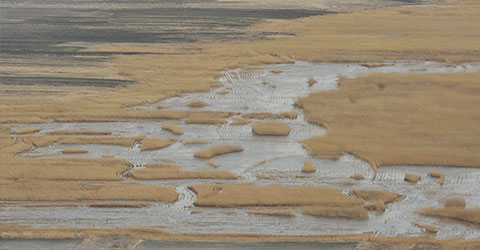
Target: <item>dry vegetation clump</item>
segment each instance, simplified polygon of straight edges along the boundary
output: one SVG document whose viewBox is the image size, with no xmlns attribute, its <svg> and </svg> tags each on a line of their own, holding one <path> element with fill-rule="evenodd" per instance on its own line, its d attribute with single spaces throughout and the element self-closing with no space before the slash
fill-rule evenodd
<svg viewBox="0 0 480 250">
<path fill-rule="evenodd" d="M 237 175 L 229 171 L 188 171 L 179 169 L 157 168 L 150 168 L 146 168 L 138 169 L 133 171 L 131 175 L 133 178 L 143 180 L 168 179 L 238 179 Z"/>
<path fill-rule="evenodd" d="M 206 159 L 206 163 L 211 166 L 217 168 L 221 165 L 216 161 L 212 159 L 208 159 L 207 161 Z"/>
<path fill-rule="evenodd" d="M 404 179 L 406 181 L 414 184 L 421 180 L 421 177 L 415 174 L 411 173 L 406 173 Z"/>
<path fill-rule="evenodd" d="M 366 220 L 369 218 L 367 210 L 363 206 L 341 207 L 324 207 L 308 206 L 306 207 L 302 207 L 302 213 L 319 217 L 340 218 L 349 219 L 362 220 Z"/>
<path fill-rule="evenodd" d="M 259 122 L 251 124 L 252 130 L 256 135 L 264 135 L 283 136 L 287 136 L 290 132 L 291 130 L 289 124 L 285 122 Z"/>
<path fill-rule="evenodd" d="M 208 106 L 208 104 L 200 100 L 193 100 L 186 105 L 191 108 L 196 108 Z"/>
<path fill-rule="evenodd" d="M 376 63 L 369 62 L 361 64 L 361 66 L 369 68 L 376 68 L 381 67 L 388 66 L 388 64 L 382 63 Z"/>
<path fill-rule="evenodd" d="M 62 148 L 62 153 L 65 154 L 84 154 L 89 152 L 89 150 L 88 149 L 76 148 L 64 148 L 63 150 Z"/>
<path fill-rule="evenodd" d="M 10 182 L 0 182 L 0 200 L 5 201 L 71 201 L 94 200 L 121 200 L 146 201 L 175 202 L 179 196 L 173 188 L 156 185 L 148 185 L 130 182 L 121 183 L 109 182 L 59 182 L 55 181 L 27 182 L 12 181 Z"/>
<path fill-rule="evenodd" d="M 224 144 L 226 145 L 219 145 L 206 148 L 202 149 L 199 150 L 194 153 L 194 156 L 200 158 L 209 159 L 217 155 L 225 154 L 235 152 L 239 152 L 243 151 L 243 147 L 234 145 L 230 145 Z"/>
<path fill-rule="evenodd" d="M 113 133 L 110 131 L 101 131 L 83 130 L 56 130 L 46 133 L 49 135 L 110 135 Z"/>
<path fill-rule="evenodd" d="M 316 172 L 316 167 L 309 161 L 307 159 L 304 163 L 303 168 L 302 166 L 301 172 L 306 173 L 312 173 Z"/>
<path fill-rule="evenodd" d="M 369 202 L 383 202 L 384 204 L 397 202 L 405 198 L 405 195 L 402 195 L 388 191 L 384 190 L 377 190 L 361 189 L 363 190 L 357 189 L 359 190 L 352 190 L 351 193 L 354 196 L 362 199 Z"/>
<path fill-rule="evenodd" d="M 439 178 L 438 183 L 441 185 L 443 185 L 445 181 L 445 177 L 443 173 L 440 171 L 432 171 L 428 173 L 428 176 L 436 178 Z"/>
<path fill-rule="evenodd" d="M 437 217 L 455 220 L 461 221 L 473 224 L 480 227 L 480 209 L 468 209 L 460 207 L 445 207 L 443 208 L 426 208 L 419 211 L 419 215 L 420 214 L 427 216 Z"/>
<path fill-rule="evenodd" d="M 186 124 L 203 124 L 216 125 L 220 125 L 228 123 L 226 119 L 212 118 L 187 118 L 189 119 L 185 119 L 184 122 Z"/>
<path fill-rule="evenodd" d="M 18 135 L 29 134 L 36 133 L 40 131 L 40 129 L 33 127 L 25 127 L 21 128 L 13 132 L 13 133 Z"/>
<path fill-rule="evenodd" d="M 231 121 L 230 125 L 235 126 L 241 125 L 245 125 L 250 123 L 250 119 L 238 118 L 234 118 L 232 122 Z"/>
<path fill-rule="evenodd" d="M 480 99 L 477 94 L 480 93 L 479 72 L 473 73 L 427 74 L 406 73 L 372 74 L 352 79 L 343 77 L 339 81 L 339 89 L 314 93 L 305 98 L 299 98 L 298 103 L 305 111 L 308 121 L 328 127 L 327 135 L 314 137 L 304 140 L 303 144 L 310 154 L 322 157 L 338 158 L 345 152 L 349 152 L 367 161 L 374 167 L 394 165 L 433 165 L 475 167 L 480 167 L 480 145 L 475 142 L 480 141 L 480 120 L 472 120 L 471 117 L 476 115 L 480 106 Z"/>
<path fill-rule="evenodd" d="M 370 202 L 364 206 L 365 209 L 369 211 L 374 211 L 378 214 L 381 214 L 385 212 L 386 208 L 385 203 L 383 201 L 379 201 L 378 200 Z"/>
<path fill-rule="evenodd" d="M 249 211 L 246 213 L 253 215 L 276 216 L 279 217 L 294 217 L 295 215 L 295 214 L 292 210 L 288 209 L 267 209 L 265 210 L 253 211 Z"/>
<path fill-rule="evenodd" d="M 179 165 L 175 163 L 148 163 L 146 166 L 147 168 L 152 169 L 172 170 L 180 170 L 180 165 Z"/>
<path fill-rule="evenodd" d="M 314 85 L 316 82 L 317 84 L 317 80 L 316 80 L 312 77 L 310 77 L 307 81 L 307 82 L 310 87 Z"/>
<path fill-rule="evenodd" d="M 242 118 L 251 119 L 296 119 L 298 115 L 295 111 L 292 110 L 292 111 L 285 112 L 277 114 L 269 113 L 248 113 L 242 114 Z"/>
<path fill-rule="evenodd" d="M 466 203 L 464 199 L 462 198 L 447 198 L 449 199 L 445 199 L 443 202 L 445 208 L 451 207 L 460 208 L 464 208 L 466 207 Z"/>
<path fill-rule="evenodd" d="M 338 189 L 322 187 L 294 186 L 266 186 L 244 185 L 199 185 L 188 187 L 197 194 L 197 199 L 194 204 L 197 206 L 214 207 L 231 207 L 254 206 L 304 206 L 313 205 L 327 207 L 343 207 L 360 206 L 364 204 L 363 200 L 345 195 Z"/>
<path fill-rule="evenodd" d="M 167 130 L 171 132 L 176 135 L 182 135 L 184 133 L 180 126 L 178 124 L 172 123 L 165 123 L 163 124 L 162 125 L 162 129 Z"/>
<path fill-rule="evenodd" d="M 281 73 L 284 71 L 280 69 L 274 69 L 270 71 L 272 72 L 270 73 L 277 74 Z"/>
<path fill-rule="evenodd" d="M 100 136 L 96 137 L 92 136 L 74 137 L 65 137 L 59 140 L 59 144 L 88 144 L 109 145 L 129 147 L 133 147 L 136 142 L 144 139 L 145 135 L 138 135 L 133 137 L 122 137 L 104 136 Z"/>
<path fill-rule="evenodd" d="M 362 175 L 364 174 L 359 173 L 355 173 L 355 174 L 349 177 L 352 179 L 357 180 L 362 180 L 366 178 Z"/>
<path fill-rule="evenodd" d="M 170 146 L 171 145 L 171 141 L 170 139 L 156 138 L 146 138 L 142 140 L 141 147 L 141 151 L 155 150 Z"/>
<path fill-rule="evenodd" d="M 121 174 L 129 168 L 131 164 L 127 161 L 122 159 L 106 159 L 84 158 L 58 158 L 42 159 L 14 158 L 7 157 L 2 160 L 2 171 L 0 171 L 0 179 L 21 180 L 122 180 Z"/>
<path fill-rule="evenodd" d="M 430 233 L 434 233 L 434 234 L 438 232 L 438 228 L 432 225 L 425 224 L 419 223 L 414 223 L 414 225 L 424 229 L 426 232 Z"/>
<path fill-rule="evenodd" d="M 193 140 L 188 140 L 183 142 L 184 145 L 192 145 L 205 144 L 209 143 L 207 141 L 199 139 L 191 139 Z"/>
<path fill-rule="evenodd" d="M 90 203 L 89 202 L 88 207 L 101 208 L 139 208 L 148 207 L 151 205 L 148 203 L 111 203 L 104 202 L 100 203 Z"/>
</svg>

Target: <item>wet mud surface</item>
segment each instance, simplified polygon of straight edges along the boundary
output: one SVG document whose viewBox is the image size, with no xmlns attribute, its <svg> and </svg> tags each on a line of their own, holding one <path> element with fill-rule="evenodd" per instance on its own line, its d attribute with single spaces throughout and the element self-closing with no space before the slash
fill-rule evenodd
<svg viewBox="0 0 480 250">
<path fill-rule="evenodd" d="M 468 207 L 480 207 L 480 172 L 471 168 L 436 167 L 430 166 L 395 166 L 380 168 L 375 181 L 371 179 L 374 173 L 369 164 L 351 155 L 345 154 L 337 160 L 319 159 L 308 156 L 300 141 L 309 137 L 328 133 L 323 127 L 305 122 L 302 111 L 293 107 L 295 99 L 315 91 L 325 91 L 337 88 L 337 82 L 340 75 L 351 77 L 374 72 L 398 72 L 439 73 L 466 72 L 478 70 L 480 64 L 469 64 L 450 68 L 434 62 L 388 62 L 386 66 L 371 68 L 354 63 L 312 63 L 298 62 L 294 64 L 272 65 L 250 70 L 236 69 L 225 71 L 219 80 L 225 86 L 205 93 L 186 94 L 149 105 L 131 107 L 135 109 L 156 109 L 159 105 L 168 110 L 201 110 L 238 112 L 237 116 L 228 118 L 226 124 L 216 125 L 178 123 L 185 134 L 177 135 L 161 128 L 165 120 L 138 120 L 98 123 L 51 123 L 30 125 L 41 130 L 33 135 L 42 135 L 55 130 L 101 130 L 112 131 L 114 136 L 128 136 L 144 134 L 148 137 L 173 138 L 172 146 L 150 151 L 140 151 L 140 143 L 132 147 L 97 145 L 71 145 L 67 146 L 89 149 L 83 156 L 97 158 L 107 155 L 128 159 L 135 168 L 142 168 L 148 163 L 176 162 L 185 170 L 213 170 L 204 160 L 192 156 L 199 149 L 222 143 L 243 146 L 243 151 L 213 157 L 219 164 L 218 170 L 228 170 L 238 175 L 239 180 L 151 180 L 138 182 L 164 185 L 174 187 L 179 194 L 179 200 L 171 204 L 149 202 L 149 207 L 131 208 L 103 208 L 84 206 L 64 206 L 60 203 L 53 207 L 27 207 L 20 204 L 6 204 L 1 211 L 1 223 L 19 223 L 32 226 L 49 227 L 71 226 L 100 228 L 165 226 L 167 230 L 175 232 L 191 232 L 214 233 L 218 232 L 302 235 L 319 234 L 351 234 L 371 232 L 379 236 L 406 236 L 413 237 L 425 235 L 423 230 L 412 224 L 420 222 L 439 227 L 437 238 L 463 237 L 468 239 L 480 236 L 478 228 L 457 222 L 445 221 L 419 215 L 414 211 L 426 207 L 439 206 L 441 200 L 447 197 L 465 198 Z M 385 213 L 380 215 L 370 212 L 368 221 L 360 221 L 312 217 L 301 213 L 300 209 L 293 208 L 294 217 L 273 217 L 249 213 L 251 208 L 205 208 L 193 206 L 197 195 L 187 187 L 201 184 L 231 184 L 329 186 L 338 188 L 347 194 L 353 189 L 383 189 L 407 196 L 404 200 L 388 205 Z M 264 112 L 277 114 L 294 110 L 299 115 L 294 119 L 271 119 L 288 123 L 292 129 L 288 136 L 259 136 L 252 133 L 250 125 L 232 125 L 233 119 L 238 118 L 243 114 Z M 53 144 L 46 147 L 35 148 L 18 157 L 70 157 L 61 153 L 64 145 Z M 404 177 L 406 172 L 418 174 L 422 179 L 415 185 L 405 182 Z M 310 160 L 317 169 L 316 173 L 300 173 L 305 160 Z M 438 179 L 429 177 L 429 171 L 442 171 L 445 176 L 445 185 L 437 184 Z M 192 100 L 201 100 L 209 105 L 198 108 L 187 107 Z M 205 140 L 208 144 L 198 145 L 186 145 L 182 142 L 193 139 Z M 367 179 L 352 181 L 350 176 L 361 173 Z M 318 82 L 309 87 L 308 81 L 312 77 Z"/>
</svg>

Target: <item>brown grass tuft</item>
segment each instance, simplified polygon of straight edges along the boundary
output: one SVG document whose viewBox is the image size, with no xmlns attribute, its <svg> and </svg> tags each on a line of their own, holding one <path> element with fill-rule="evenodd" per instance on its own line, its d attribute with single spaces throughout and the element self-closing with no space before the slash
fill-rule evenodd
<svg viewBox="0 0 480 250">
<path fill-rule="evenodd" d="M 298 115 L 295 111 L 292 110 L 292 111 L 285 112 L 277 114 L 269 113 L 248 113 L 242 114 L 242 117 L 248 119 L 296 119 Z"/>
<path fill-rule="evenodd" d="M 148 203 L 109 203 L 104 202 L 100 203 L 90 203 L 89 202 L 88 207 L 101 208 L 139 208 L 148 207 L 151 205 Z"/>
<path fill-rule="evenodd" d="M 64 148 L 62 151 L 63 154 L 84 154 L 89 152 L 88 149 L 76 148 Z"/>
<path fill-rule="evenodd" d="M 176 135 L 180 135 L 184 134 L 180 126 L 174 123 L 166 123 L 162 124 L 162 129 L 167 130 L 171 132 Z"/>
<path fill-rule="evenodd" d="M 270 71 L 272 72 L 270 73 L 277 74 L 281 73 L 284 71 L 280 69 L 274 69 Z"/>
<path fill-rule="evenodd" d="M 411 173 L 406 173 L 404 179 L 406 181 L 414 184 L 421 180 L 421 177 L 415 174 Z"/>
<path fill-rule="evenodd" d="M 283 136 L 287 136 L 290 132 L 291 130 L 289 124 L 284 122 L 263 122 L 259 123 L 254 123 L 250 126 L 252 126 L 252 130 L 255 134 L 260 135 L 266 135 Z"/>
<path fill-rule="evenodd" d="M 366 178 L 362 175 L 364 174 L 359 173 L 355 173 L 355 174 L 349 177 L 352 179 L 357 180 L 362 180 Z"/>
<path fill-rule="evenodd" d="M 40 129 L 33 127 L 24 127 L 19 129 L 12 133 L 20 135 L 26 134 L 29 134 L 36 133 L 40 131 Z"/>
<path fill-rule="evenodd" d="M 88 144 L 111 145 L 128 147 L 132 147 L 135 143 L 136 142 L 141 140 L 145 137 L 142 135 L 137 135 L 139 136 L 129 137 L 120 137 L 104 136 L 92 137 L 94 136 L 74 137 L 67 137 L 63 138 L 58 142 L 61 144 Z"/>
<path fill-rule="evenodd" d="M 141 144 L 141 151 L 155 150 L 170 146 L 171 144 L 171 143 L 170 139 L 156 138 L 147 138 L 143 140 Z"/>
<path fill-rule="evenodd" d="M 468 209 L 457 207 L 446 207 L 444 208 L 429 208 L 423 209 L 419 211 L 420 214 L 428 216 L 444 218 L 456 220 L 465 222 L 480 226 L 480 209 Z"/>
<path fill-rule="evenodd" d="M 302 213 L 319 217 L 338 218 L 350 219 L 361 220 L 366 220 L 369 218 L 367 210 L 363 206 L 343 207 L 327 207 L 309 206 L 307 207 L 302 207 Z"/>
<path fill-rule="evenodd" d="M 184 122 L 186 124 L 202 124 L 217 125 L 226 124 L 228 120 L 216 118 L 187 118 L 189 119 L 185 119 Z"/>
<path fill-rule="evenodd" d="M 205 144 L 209 143 L 207 141 L 199 139 L 191 139 L 193 140 L 188 140 L 183 142 L 184 145 L 192 145 Z"/>
<path fill-rule="evenodd" d="M 57 131 L 53 131 L 46 133 L 49 135 L 110 135 L 113 133 L 110 131 L 100 131 L 82 130 L 55 130 Z"/>
<path fill-rule="evenodd" d="M 304 163 L 303 168 L 302 166 L 301 172 L 306 173 L 312 173 L 316 172 L 316 167 L 309 161 L 307 159 Z"/>
<path fill-rule="evenodd" d="M 317 84 L 317 80 L 316 80 L 312 77 L 310 77 L 307 81 L 307 82 L 310 87 L 314 85 L 316 82 Z"/>
<path fill-rule="evenodd" d="M 212 159 L 208 159 L 210 160 L 206 160 L 206 163 L 213 167 L 218 168 L 220 165 L 218 162 Z"/>
<path fill-rule="evenodd" d="M 466 207 L 466 203 L 464 199 L 462 198 L 447 198 L 449 199 L 445 199 L 443 202 L 445 208 L 453 207 L 456 208 L 464 208 Z"/>
<path fill-rule="evenodd" d="M 440 178 L 439 179 L 438 183 L 441 185 L 443 185 L 445 181 L 445 177 L 443 173 L 440 171 L 432 171 L 428 173 L 428 176 L 436 178 Z"/>
<path fill-rule="evenodd" d="M 266 186 L 244 185 L 199 185 L 188 187 L 197 194 L 196 206 L 215 207 L 231 207 L 254 206 L 298 206 L 315 205 L 327 207 L 341 207 L 360 206 L 364 203 L 362 199 L 353 198 L 343 194 L 340 190 L 332 188 L 322 187 L 294 186 Z"/>
<path fill-rule="evenodd" d="M 194 155 L 195 157 L 209 159 L 217 155 L 225 154 L 235 152 L 239 152 L 243 151 L 243 147 L 239 146 L 231 145 L 219 145 L 211 147 L 202 149 L 201 149 L 195 152 Z"/>
<path fill-rule="evenodd" d="M 386 208 L 385 203 L 382 201 L 372 201 L 364 206 L 365 209 L 369 211 L 375 211 L 377 214 L 381 214 L 385 212 Z"/>
<path fill-rule="evenodd" d="M 234 118 L 232 122 L 229 124 L 233 126 L 241 125 L 245 125 L 250 123 L 250 120 L 249 119 L 239 118 Z"/>
<path fill-rule="evenodd" d="M 434 234 L 438 232 L 438 228 L 434 226 L 426 224 L 418 223 L 414 223 L 415 226 L 422 228 L 427 232 L 430 233 L 434 233 Z"/>
<path fill-rule="evenodd" d="M 396 202 L 401 200 L 406 196 L 384 190 L 372 190 L 366 189 L 364 190 L 353 190 L 352 189 L 351 194 L 366 201 L 374 202 L 377 201 L 383 202 L 384 204 Z"/>
<path fill-rule="evenodd" d="M 208 104 L 200 100 L 193 100 L 186 105 L 191 108 L 196 108 L 208 106 Z"/>
<path fill-rule="evenodd" d="M 250 211 L 246 212 L 249 214 L 254 215 L 275 216 L 280 217 L 294 217 L 295 215 L 295 214 L 292 210 L 288 209 L 267 209 L 269 210 Z"/>
<path fill-rule="evenodd" d="M 139 169 L 132 172 L 132 177 L 136 179 L 144 180 L 167 179 L 238 179 L 237 175 L 229 171 L 188 171 L 179 169 L 157 168 L 150 168 L 145 168 Z"/>
</svg>

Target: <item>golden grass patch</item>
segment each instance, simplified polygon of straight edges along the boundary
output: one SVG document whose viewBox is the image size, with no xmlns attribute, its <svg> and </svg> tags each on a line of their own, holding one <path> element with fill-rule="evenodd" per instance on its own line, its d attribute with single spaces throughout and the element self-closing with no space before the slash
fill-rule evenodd
<svg viewBox="0 0 480 250">
<path fill-rule="evenodd" d="M 36 133 L 40 131 L 41 130 L 35 127 L 24 127 L 22 128 L 21 128 L 13 132 L 15 134 L 21 135 L 25 134 L 29 134 Z"/>
<path fill-rule="evenodd" d="M 22 182 L 15 182 L 0 182 L 0 200 L 7 201 L 71 201 L 94 200 L 126 200 L 139 201 L 143 200 L 148 201 L 173 202 L 177 201 L 178 195 L 173 188 L 156 185 L 148 185 L 130 182 L 125 183 L 105 182 L 54 182 L 50 181 Z"/>
<path fill-rule="evenodd" d="M 170 139 L 156 138 L 146 138 L 142 140 L 141 147 L 141 151 L 146 151 L 159 149 L 170 146 L 171 145 L 171 141 Z"/>
<path fill-rule="evenodd" d="M 295 111 L 287 111 L 289 112 L 278 113 L 280 114 L 266 113 L 246 113 L 242 114 L 242 118 L 251 119 L 296 119 L 298 115 Z"/>
<path fill-rule="evenodd" d="M 384 204 L 397 202 L 405 198 L 405 195 L 401 195 L 396 193 L 384 190 L 362 189 L 358 189 L 354 190 L 351 190 L 351 194 L 366 201 L 373 202 L 383 202 Z"/>
<path fill-rule="evenodd" d="M 294 217 L 295 215 L 295 214 L 292 210 L 288 209 L 266 209 L 264 210 L 253 211 L 249 211 L 246 213 L 253 215 L 276 216 L 277 217 Z"/>
<path fill-rule="evenodd" d="M 366 220 L 369 218 L 367 210 L 363 206 L 341 207 L 327 207 L 311 206 L 302 207 L 302 213 L 319 217 L 338 218 L 349 219 L 362 220 Z"/>
<path fill-rule="evenodd" d="M 63 154 L 84 154 L 89 152 L 89 150 L 88 149 L 78 148 L 63 148 L 62 151 Z"/>
<path fill-rule="evenodd" d="M 85 130 L 56 130 L 46 133 L 49 135 L 98 135 L 103 135 L 103 136 L 107 135 L 111 135 L 113 133 L 110 131 L 103 131 Z"/>
<path fill-rule="evenodd" d="M 144 139 L 144 135 L 139 135 L 132 137 L 124 137 L 102 136 L 94 136 L 66 137 L 62 138 L 59 142 L 61 144 L 90 144 L 107 145 L 118 146 L 129 147 L 133 147 L 135 143 L 139 141 Z"/>
<path fill-rule="evenodd" d="M 186 105 L 191 108 L 196 108 L 208 106 L 208 104 L 200 100 L 193 100 Z"/>
<path fill-rule="evenodd" d="M 197 194 L 197 199 L 194 204 L 197 206 L 214 207 L 231 207 L 254 206 L 298 206 L 315 205 L 327 207 L 347 207 L 356 205 L 358 206 L 363 205 L 364 201 L 357 198 L 353 198 L 343 194 L 340 190 L 332 188 L 322 187 L 298 186 L 266 186 L 244 185 L 199 185 L 188 187 Z"/>
<path fill-rule="evenodd" d="M 185 119 L 184 122 L 186 124 L 202 124 L 217 125 L 226 124 L 228 120 L 216 118 L 187 118 L 189 119 Z"/>
<path fill-rule="evenodd" d="M 131 175 L 133 178 L 143 180 L 168 179 L 238 179 L 237 175 L 229 171 L 190 171 L 178 169 L 158 168 L 150 168 L 146 168 L 138 169 L 133 171 Z"/>
<path fill-rule="evenodd" d="M 426 208 L 419 211 L 419 214 L 429 216 L 450 219 L 470 223 L 480 227 L 480 209 L 467 209 L 459 207 L 445 207 L 443 208 Z"/>
<path fill-rule="evenodd" d="M 414 184 L 421 180 L 421 177 L 415 174 L 411 173 L 406 173 L 404 179 L 404 180 L 413 184 Z"/>
<path fill-rule="evenodd" d="M 428 176 L 435 178 L 439 178 L 438 183 L 441 185 L 443 185 L 445 181 L 445 177 L 443 173 L 440 171 L 430 171 L 428 174 Z"/>
<path fill-rule="evenodd" d="M 449 208 L 447 207 L 464 208 L 466 207 L 466 203 L 464 199 L 462 198 L 448 198 L 443 201 L 443 203 L 444 207 Z"/>
<path fill-rule="evenodd" d="M 209 159 L 215 156 L 230 153 L 243 151 L 243 147 L 234 145 L 229 145 L 226 144 L 222 145 L 218 145 L 202 149 L 199 150 L 194 153 L 194 156 L 200 158 Z"/>
<path fill-rule="evenodd" d="M 217 168 L 221 165 L 216 161 L 212 159 L 208 159 L 207 161 L 206 159 L 206 163 L 211 166 Z"/>
<path fill-rule="evenodd" d="M 311 162 L 307 160 L 308 161 L 305 161 L 303 166 L 301 170 L 301 172 L 306 173 L 312 173 L 316 172 L 316 168 Z"/>
<path fill-rule="evenodd" d="M 251 125 L 252 129 L 253 132 L 258 135 L 266 135 L 283 136 L 287 136 L 290 132 L 291 130 L 289 124 L 285 122 L 257 122 L 259 123 L 254 123 Z"/>
<path fill-rule="evenodd" d="M 184 133 L 180 126 L 178 124 L 172 123 L 163 123 L 162 125 L 162 129 L 167 130 L 171 132 L 176 135 L 182 135 Z"/>
</svg>

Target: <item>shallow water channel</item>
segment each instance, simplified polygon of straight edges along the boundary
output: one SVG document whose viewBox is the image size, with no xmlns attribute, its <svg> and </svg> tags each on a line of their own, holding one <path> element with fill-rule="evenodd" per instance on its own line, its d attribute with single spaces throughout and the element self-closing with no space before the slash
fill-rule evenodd
<svg viewBox="0 0 480 250">
<path fill-rule="evenodd" d="M 180 200 L 172 204 L 154 203 L 144 208 L 93 208 L 85 206 L 75 207 L 60 206 L 56 207 L 24 207 L 15 205 L 4 207 L 1 223 L 19 223 L 38 226 L 115 227 L 166 226 L 166 230 L 178 232 L 227 233 L 310 234 L 348 234 L 368 232 L 385 236 L 423 236 L 423 230 L 413 225 L 414 222 L 431 224 L 439 228 L 436 238 L 464 237 L 469 238 L 480 237 L 480 230 L 462 223 L 448 222 L 418 215 L 414 212 L 420 208 L 439 205 L 439 200 L 445 197 L 460 197 L 465 199 L 468 207 L 480 207 L 480 171 L 474 169 L 425 166 L 398 166 L 379 168 L 376 180 L 371 180 L 374 171 L 367 163 L 350 155 L 344 155 L 339 160 L 317 159 L 309 157 L 299 141 L 306 138 L 327 133 L 323 127 L 305 122 L 302 111 L 293 107 L 296 98 L 307 95 L 312 92 L 336 89 L 339 76 L 353 77 L 374 72 L 448 73 L 479 70 L 480 64 L 449 67 L 433 62 L 391 62 L 381 67 L 369 68 L 357 63 L 314 63 L 298 62 L 294 64 L 270 65 L 249 70 L 237 69 L 224 71 L 219 81 L 225 86 L 205 93 L 193 93 L 167 99 L 159 103 L 135 107 L 139 109 L 156 109 L 160 104 L 164 109 L 179 110 L 193 110 L 186 105 L 193 100 L 201 100 L 210 105 L 195 110 L 228 111 L 243 113 L 265 112 L 278 113 L 294 110 L 299 116 L 295 119 L 283 119 L 291 125 L 292 132 L 287 136 L 257 136 L 252 133 L 250 125 L 231 125 L 233 117 L 223 126 L 179 123 L 185 134 L 176 136 L 160 128 L 164 120 L 139 120 L 97 123 L 50 123 L 33 125 L 41 129 L 38 135 L 60 129 L 108 130 L 119 136 L 143 134 L 149 137 L 168 137 L 178 139 L 171 146 L 157 150 L 141 152 L 138 145 L 131 148 L 115 146 L 93 145 L 73 145 L 72 147 L 87 148 L 89 153 L 82 155 L 88 157 L 100 157 L 108 153 L 128 160 L 138 168 L 150 162 L 176 161 L 186 170 L 210 170 L 214 169 L 202 160 L 193 157 L 193 152 L 204 147 L 223 143 L 243 146 L 244 151 L 213 157 L 220 165 L 219 170 L 229 170 L 239 175 L 239 180 L 181 180 L 139 181 L 146 183 L 155 183 L 174 187 L 180 195 Z M 249 214 L 250 208 L 228 209 L 194 207 L 195 194 L 188 189 L 189 184 L 247 183 L 261 185 L 299 185 L 334 186 L 347 192 L 351 189 L 383 189 L 407 195 L 403 201 L 389 205 L 386 212 L 380 215 L 370 213 L 370 219 L 362 221 L 310 217 L 295 209 L 297 216 L 285 218 Z M 35 148 L 20 156 L 61 157 L 72 157 L 61 153 L 63 145 L 51 145 L 43 148 Z M 446 183 L 441 186 L 426 174 L 433 170 L 440 170 L 446 175 Z M 415 185 L 406 183 L 403 179 L 407 171 L 420 175 L 423 179 Z M 317 173 L 303 174 L 300 169 L 307 158 L 317 167 Z M 354 173 L 361 173 L 367 178 L 352 186 L 344 184 Z M 192 139 L 206 140 L 207 145 L 185 145 L 181 142 Z M 318 82 L 310 87 L 306 81 L 312 76 Z"/>
</svg>

